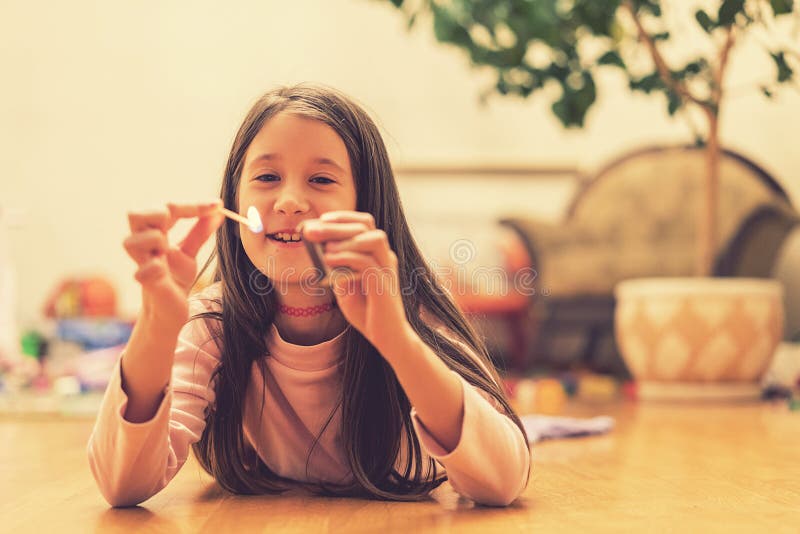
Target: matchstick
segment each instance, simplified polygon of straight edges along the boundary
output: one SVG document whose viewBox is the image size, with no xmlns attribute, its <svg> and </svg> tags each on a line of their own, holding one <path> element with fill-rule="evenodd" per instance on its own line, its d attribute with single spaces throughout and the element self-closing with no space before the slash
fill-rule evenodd
<svg viewBox="0 0 800 534">
<path fill-rule="evenodd" d="M 223 207 L 220 207 L 220 211 L 229 218 L 247 226 L 253 233 L 261 233 L 263 230 L 263 225 L 258 210 L 253 206 L 248 207 L 248 217 L 245 217 L 233 211 Z"/>
</svg>

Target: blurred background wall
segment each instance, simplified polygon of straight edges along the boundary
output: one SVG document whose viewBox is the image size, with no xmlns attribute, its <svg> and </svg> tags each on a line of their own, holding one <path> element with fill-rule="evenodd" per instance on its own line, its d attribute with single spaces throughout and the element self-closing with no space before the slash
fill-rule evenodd
<svg viewBox="0 0 800 534">
<path fill-rule="evenodd" d="M 217 194 L 223 165 L 236 128 L 253 101 L 264 91 L 277 85 L 311 80 L 333 85 L 361 101 L 381 126 L 396 167 L 426 165 L 514 165 L 590 169 L 638 145 L 689 141 L 689 130 L 681 120 L 668 118 L 661 96 L 631 95 L 624 79 L 611 76 L 601 79 L 599 103 L 589 116 L 585 130 L 565 132 L 551 115 L 546 98 L 523 101 L 492 99 L 482 108 L 477 97 L 492 79 L 471 69 L 461 52 L 436 44 L 428 27 L 406 32 L 404 18 L 387 4 L 368 0 L 239 1 L 46 2 L 0 0 L 0 205 L 5 214 L 11 258 L 16 271 L 18 314 L 23 325 L 37 316 L 46 295 L 63 275 L 105 274 L 118 286 L 123 312 L 136 313 L 139 300 L 132 264 L 120 245 L 127 232 L 126 211 L 175 201 L 211 198 Z M 569 175 L 515 180 L 503 189 L 487 178 L 408 178 L 400 175 L 405 204 L 413 219 L 433 221 L 446 196 L 448 207 L 491 214 L 509 204 L 557 221 L 575 187 Z M 800 93 L 785 89 L 770 103 L 755 89 L 735 93 L 722 122 L 722 143 L 750 156 L 775 175 L 796 201 L 800 196 L 800 172 L 797 131 L 800 120 Z M 769 75 L 767 62 L 756 60 L 756 45 L 745 43 L 731 64 L 731 84 L 746 87 Z"/>
</svg>

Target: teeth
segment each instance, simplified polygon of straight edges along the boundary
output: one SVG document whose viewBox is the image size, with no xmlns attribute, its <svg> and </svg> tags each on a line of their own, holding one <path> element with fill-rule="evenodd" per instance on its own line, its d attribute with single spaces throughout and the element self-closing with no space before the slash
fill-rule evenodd
<svg viewBox="0 0 800 534">
<path fill-rule="evenodd" d="M 298 233 L 292 233 L 294 234 L 280 232 L 275 234 L 275 238 L 285 241 L 299 241 L 300 239 L 300 234 Z"/>
</svg>

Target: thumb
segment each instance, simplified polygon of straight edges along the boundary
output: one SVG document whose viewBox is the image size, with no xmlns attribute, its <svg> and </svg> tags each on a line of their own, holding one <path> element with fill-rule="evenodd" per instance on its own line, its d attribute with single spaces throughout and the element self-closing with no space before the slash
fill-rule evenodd
<svg viewBox="0 0 800 534">
<path fill-rule="evenodd" d="M 219 212 L 215 212 L 208 215 L 201 216 L 178 246 L 183 253 L 194 258 L 197 254 L 199 250 L 212 234 L 217 230 L 224 220 L 224 215 Z"/>
</svg>

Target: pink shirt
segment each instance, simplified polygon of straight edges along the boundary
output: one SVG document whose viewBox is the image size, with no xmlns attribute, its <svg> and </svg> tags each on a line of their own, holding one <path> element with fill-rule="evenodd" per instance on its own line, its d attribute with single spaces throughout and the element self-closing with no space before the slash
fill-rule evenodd
<svg viewBox="0 0 800 534">
<path fill-rule="evenodd" d="M 179 336 L 170 384 L 154 417 L 145 423 L 132 423 L 123 418 L 128 398 L 121 386 L 121 376 L 118 362 L 105 394 L 88 447 L 90 467 L 102 494 L 113 507 L 139 504 L 163 489 L 186 461 L 192 444 L 199 440 L 205 426 L 204 414 L 207 406 L 216 400 L 211 377 L 221 357 L 204 320 L 192 320 L 185 325 Z M 246 440 L 269 468 L 281 476 L 295 480 L 341 482 L 353 478 L 339 442 L 341 424 L 339 409 L 306 463 L 310 447 L 336 403 L 340 388 L 338 373 L 345 332 L 330 340 L 311 346 L 296 345 L 283 340 L 274 323 L 267 335 L 266 378 L 254 364 L 245 402 L 243 423 Z M 423 448 L 423 460 L 432 457 L 444 467 L 453 488 L 462 495 L 483 504 L 507 505 L 524 490 L 530 465 L 530 452 L 521 432 L 491 396 L 470 385 L 459 376 L 463 387 L 464 403 L 463 426 L 459 442 L 452 451 L 445 450 L 423 426 L 412 407 L 411 413 L 413 426 Z M 208 299 L 220 297 L 219 285 L 215 284 L 189 299 L 191 315 L 214 309 Z"/>
</svg>

